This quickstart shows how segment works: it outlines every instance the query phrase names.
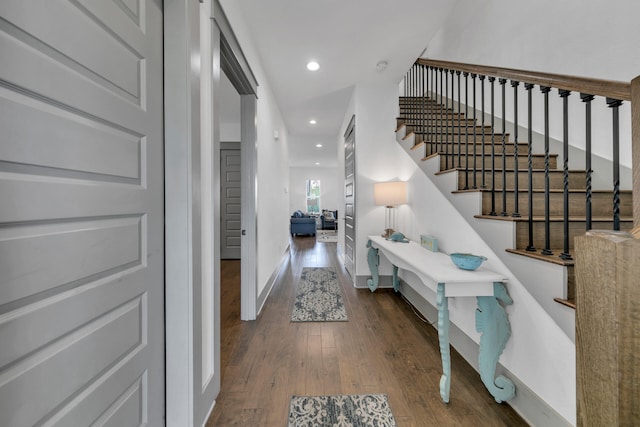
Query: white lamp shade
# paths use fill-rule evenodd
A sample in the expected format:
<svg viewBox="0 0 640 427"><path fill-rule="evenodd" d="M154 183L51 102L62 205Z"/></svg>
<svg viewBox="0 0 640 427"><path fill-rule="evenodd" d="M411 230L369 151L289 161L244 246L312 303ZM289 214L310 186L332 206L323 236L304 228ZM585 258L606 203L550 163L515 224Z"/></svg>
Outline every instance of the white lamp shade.
<svg viewBox="0 0 640 427"><path fill-rule="evenodd" d="M376 205L391 206L395 206L407 203L407 187L406 182L397 181L397 182L374 183L374 199Z"/></svg>

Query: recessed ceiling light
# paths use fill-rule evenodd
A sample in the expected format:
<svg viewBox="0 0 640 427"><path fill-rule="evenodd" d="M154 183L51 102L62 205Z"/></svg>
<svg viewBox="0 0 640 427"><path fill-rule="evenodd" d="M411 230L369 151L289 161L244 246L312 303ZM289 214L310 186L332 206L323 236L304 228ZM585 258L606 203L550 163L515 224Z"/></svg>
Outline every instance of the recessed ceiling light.
<svg viewBox="0 0 640 427"><path fill-rule="evenodd" d="M312 119L308 122L313 125L317 124L317 121L314 119Z"/></svg>
<svg viewBox="0 0 640 427"><path fill-rule="evenodd" d="M315 165L320 165L320 163L318 162L316 162Z"/></svg>
<svg viewBox="0 0 640 427"><path fill-rule="evenodd" d="M317 71L320 67L320 65L315 61L311 61L307 63L307 69L311 71Z"/></svg>
<svg viewBox="0 0 640 427"><path fill-rule="evenodd" d="M321 144L316 144L317 149L318 148L322 148L324 146Z"/></svg>

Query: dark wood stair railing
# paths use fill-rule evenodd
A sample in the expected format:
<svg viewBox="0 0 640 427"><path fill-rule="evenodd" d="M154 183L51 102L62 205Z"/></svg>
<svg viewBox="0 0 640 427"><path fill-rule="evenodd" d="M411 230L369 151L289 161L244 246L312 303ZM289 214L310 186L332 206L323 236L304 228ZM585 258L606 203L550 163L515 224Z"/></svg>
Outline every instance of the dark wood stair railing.
<svg viewBox="0 0 640 427"><path fill-rule="evenodd" d="M486 197L482 197L482 211L477 218L516 221L516 247L507 251L563 265L569 268L567 298L555 300L575 308L575 292L573 280L573 238L594 227L630 230L633 226L633 218L640 221L640 203L632 200L631 191L620 190L619 125L619 108L623 101L632 101L632 84L628 83L434 60L419 58L405 77L404 95L400 99L400 114L397 125L406 127L407 136L414 136L415 148L425 146L424 160L439 155L441 174L455 169L459 171L458 191L482 191ZM613 182L612 191L593 191L592 186L591 138L592 102L595 97L603 97L612 111ZM569 127L568 101L572 92L578 93L585 106L585 171L569 170ZM558 154L550 152L549 111L549 96L552 89L557 90L562 103L562 168L558 169ZM533 151L533 90L535 86L539 87L543 100L543 119L544 154ZM527 91L527 143L519 141L518 90ZM507 131L506 82L513 88L510 123L513 133ZM634 140L640 141L640 109L632 106ZM634 187L640 191L640 168L636 168L640 150L634 150ZM634 81L636 98L640 98L640 80ZM489 81L489 96L485 98L485 80ZM480 92L481 106L476 105L478 88ZM489 113L484 107L487 101L491 104ZM496 79L499 86L499 95L495 94ZM486 112L490 118L490 124L486 124ZM496 102L501 113L497 115Z"/></svg>

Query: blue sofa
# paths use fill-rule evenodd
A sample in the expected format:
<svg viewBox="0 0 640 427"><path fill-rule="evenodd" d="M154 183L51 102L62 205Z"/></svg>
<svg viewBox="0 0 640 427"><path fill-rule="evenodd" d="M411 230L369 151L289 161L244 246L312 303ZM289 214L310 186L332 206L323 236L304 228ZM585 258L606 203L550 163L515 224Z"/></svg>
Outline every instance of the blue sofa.
<svg viewBox="0 0 640 427"><path fill-rule="evenodd" d="M316 235L316 219L307 215L303 214L299 209L291 216L290 221L290 232L293 237L299 234L303 234Z"/></svg>

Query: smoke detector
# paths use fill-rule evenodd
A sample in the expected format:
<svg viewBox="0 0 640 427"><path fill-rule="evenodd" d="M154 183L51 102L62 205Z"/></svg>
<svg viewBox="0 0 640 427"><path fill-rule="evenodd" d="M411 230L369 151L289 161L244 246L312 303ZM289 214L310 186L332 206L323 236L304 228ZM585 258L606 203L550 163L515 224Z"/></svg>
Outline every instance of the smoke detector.
<svg viewBox="0 0 640 427"><path fill-rule="evenodd" d="M376 70L377 72L381 72L385 71L388 65L388 61L384 60L382 60L376 63Z"/></svg>

